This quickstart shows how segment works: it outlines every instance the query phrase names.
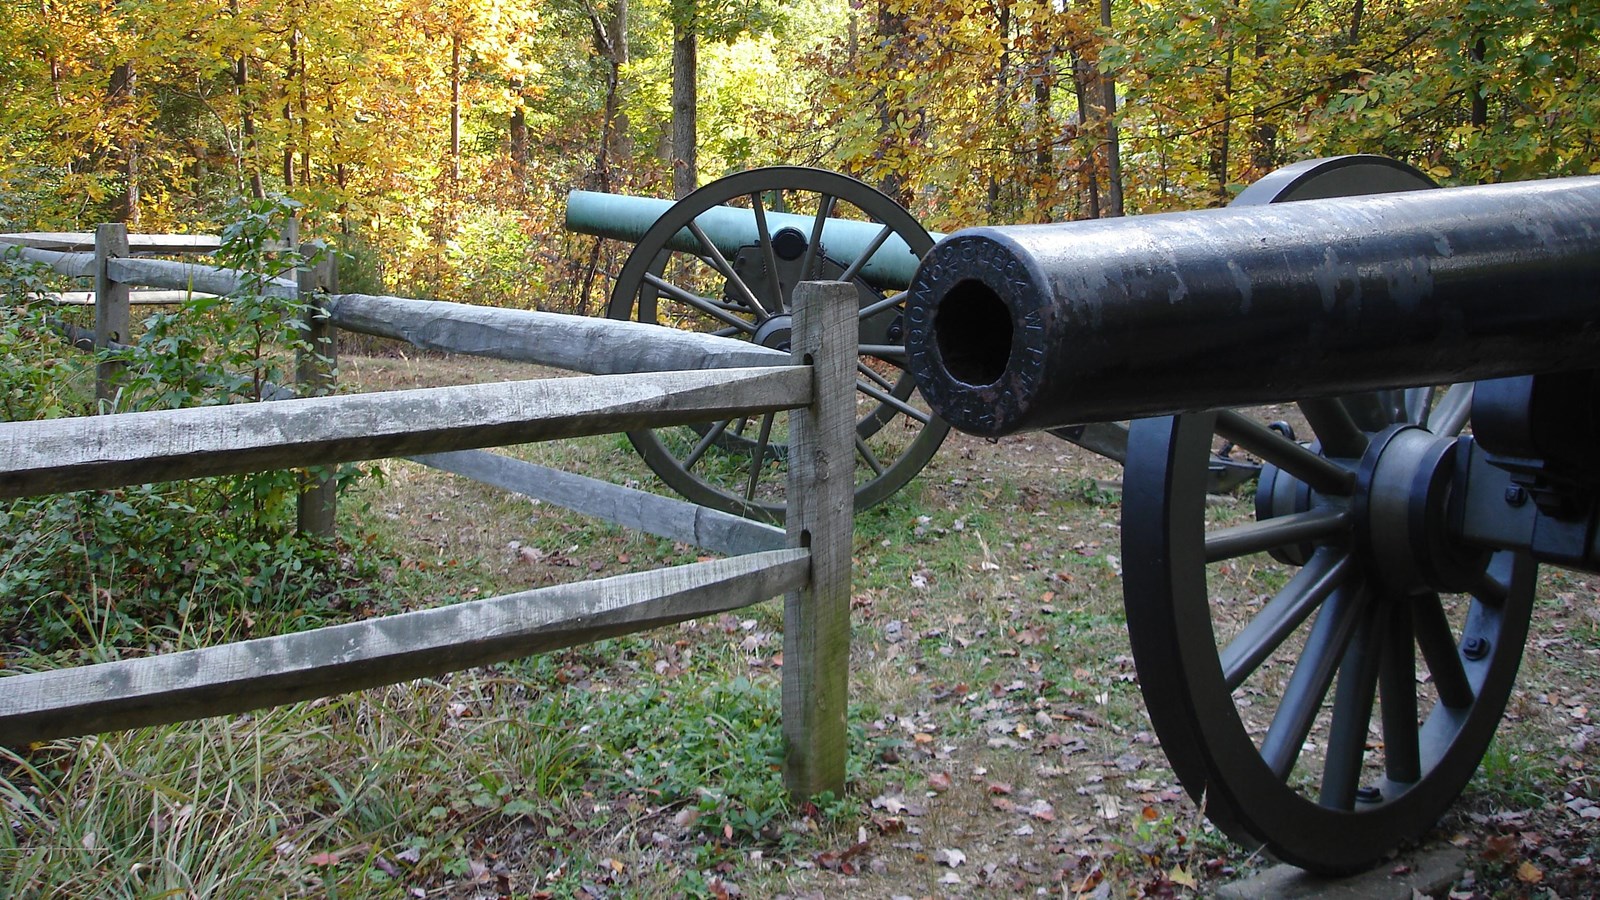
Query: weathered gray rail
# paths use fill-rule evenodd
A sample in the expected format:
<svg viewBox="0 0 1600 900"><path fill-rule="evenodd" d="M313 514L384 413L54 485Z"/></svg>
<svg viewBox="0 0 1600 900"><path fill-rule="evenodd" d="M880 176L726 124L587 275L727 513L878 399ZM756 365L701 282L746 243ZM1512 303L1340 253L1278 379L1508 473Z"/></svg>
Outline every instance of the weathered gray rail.
<svg viewBox="0 0 1600 900"><path fill-rule="evenodd" d="M447 468L473 448L695 421L742 412L791 410L790 508L785 549L764 549L727 559L528 592L205 649L4 678L0 696L0 745L236 712L452 671L693 618L785 595L783 699L787 786L799 797L842 788L844 777L856 341L855 292L840 284L807 285L795 318L793 349L787 365L564 378L358 395L297 398L270 403L0 424L0 496L20 496L275 468L313 466L403 454L442 454ZM740 546L765 548L773 544L771 529L754 523L742 535L720 523ZM584 319L624 342L634 337L624 323Z"/></svg>
<svg viewBox="0 0 1600 900"><path fill-rule="evenodd" d="M279 278L251 286L234 270L197 263L130 257L131 253L187 253L215 251L220 241L208 236L129 235L119 224L88 234L0 235L0 247L71 277L95 277L95 346L113 347L127 338L134 285L162 288L165 302L178 302L191 293L229 294L246 287L271 296L315 298L320 314L310 317L307 335L323 348L307 360L295 389L304 394L326 393L331 378L336 329L403 341L423 349L504 359L596 375L791 365L790 354L746 342L648 325L550 313L375 295L325 293L335 276L326 265L297 279ZM783 546L783 530L702 506L476 449L442 452L414 448L403 452L414 461L638 530L723 553L740 553ZM336 501L325 483L309 485L300 502L301 531L331 536ZM114 394L115 366L107 363L97 389L102 398ZM287 385L278 396L295 395ZM279 249L298 246L289 239Z"/></svg>

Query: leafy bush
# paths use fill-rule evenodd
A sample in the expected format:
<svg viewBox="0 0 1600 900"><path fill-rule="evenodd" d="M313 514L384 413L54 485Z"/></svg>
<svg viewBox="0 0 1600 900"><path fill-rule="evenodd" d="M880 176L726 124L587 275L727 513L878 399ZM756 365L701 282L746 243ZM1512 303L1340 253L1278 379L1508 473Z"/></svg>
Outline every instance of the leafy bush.
<svg viewBox="0 0 1600 900"><path fill-rule="evenodd" d="M15 599L0 612L0 635L41 652L130 641L166 643L187 636L248 633L262 613L301 616L337 605L342 591L332 549L292 533L300 473L275 471L16 500L0 504L0 531L13 538L0 550L0 595ZM119 412L272 399L281 395L303 343L299 332L305 304L270 295L270 283L307 261L295 254L268 252L297 203L279 200L253 202L224 230L220 264L247 273L241 289L229 297L196 297L147 319L133 344L101 354L124 365L111 406ZM38 298L45 284L37 271L9 266L0 275L0 404L8 421L88 413L95 360L74 352L56 336ZM353 466L338 470L341 486L362 474Z"/></svg>

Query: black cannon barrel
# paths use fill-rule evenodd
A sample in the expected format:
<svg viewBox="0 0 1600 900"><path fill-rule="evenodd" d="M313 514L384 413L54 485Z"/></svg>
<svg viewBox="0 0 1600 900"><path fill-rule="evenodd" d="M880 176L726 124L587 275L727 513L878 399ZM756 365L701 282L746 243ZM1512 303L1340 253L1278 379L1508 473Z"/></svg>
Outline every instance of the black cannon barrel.
<svg viewBox="0 0 1600 900"><path fill-rule="evenodd" d="M1048 225L976 228L957 232L939 243L923 261L907 293L908 359L922 391L935 411L962 431L990 435L1096 421L1600 365L1600 177L1581 177Z"/></svg>

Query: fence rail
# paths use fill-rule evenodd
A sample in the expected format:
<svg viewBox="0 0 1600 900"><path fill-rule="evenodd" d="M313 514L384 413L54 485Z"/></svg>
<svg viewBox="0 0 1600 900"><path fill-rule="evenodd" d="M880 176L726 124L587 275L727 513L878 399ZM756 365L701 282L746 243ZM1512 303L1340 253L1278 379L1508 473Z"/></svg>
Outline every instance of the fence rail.
<svg viewBox="0 0 1600 900"><path fill-rule="evenodd" d="M810 375L803 367L651 373L633 376L586 376L296 399L282 401L19 422L0 425L0 497L13 497L334 463L585 436L797 408L811 402Z"/></svg>
<svg viewBox="0 0 1600 900"><path fill-rule="evenodd" d="M196 650L0 679L0 745L230 713L428 676L646 629L785 596L783 692L786 786L798 798L843 788L855 411L856 297L850 285L818 282L798 289L790 355L650 325L358 295L327 296L315 339L331 346L333 325L416 341L421 346L498 356L606 374L341 396L307 396L273 402L0 424L0 497L16 497L157 481L408 455L428 464L607 516L740 556L556 587ZM484 447L696 422L790 409L787 532L689 504L484 452ZM126 316L129 284L228 293L238 287L239 275L207 266L131 257L132 247L173 249L157 240L132 242L119 226L101 228L92 254L23 246L19 253L69 275L97 278L97 345L125 340L127 328L103 328L108 317ZM301 387L320 391L324 374L302 365ZM271 287L291 293L314 286L304 274Z"/></svg>

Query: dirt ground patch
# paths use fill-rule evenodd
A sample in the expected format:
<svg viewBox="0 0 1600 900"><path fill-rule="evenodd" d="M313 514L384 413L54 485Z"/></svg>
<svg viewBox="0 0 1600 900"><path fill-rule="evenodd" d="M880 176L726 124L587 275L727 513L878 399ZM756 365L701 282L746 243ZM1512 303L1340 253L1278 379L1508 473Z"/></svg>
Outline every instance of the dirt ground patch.
<svg viewBox="0 0 1600 900"><path fill-rule="evenodd" d="M910 489L858 519L852 695L879 750L855 785L861 814L854 827L838 829L803 815L790 825L811 832L805 849L787 853L760 846L734 847L714 890L794 896L957 896L990 892L1068 896L1185 895L1241 876L1268 862L1217 833L1178 785L1143 710L1122 618L1117 520L1119 466L1044 434L987 441L954 434ZM1592 681L1600 648L1600 608L1594 581L1551 572L1545 577L1520 683L1490 756L1464 796L1429 838L1465 848L1472 866L1450 896L1576 896L1590 890L1597 821ZM420 470L391 477L381 496L385 514L403 517L413 539L466 559L495 580L526 577L527 545L546 541L533 568L586 574L615 569L630 537L581 527L540 512L518 521L482 514L483 489ZM428 357L345 360L348 379L375 386L449 383L469 376L450 361ZM651 478L616 441L599 451L566 451L566 462L646 485ZM526 377L528 367L476 364L469 377ZM553 545L534 533L541 527L557 530ZM596 678L626 677L601 667Z"/></svg>

